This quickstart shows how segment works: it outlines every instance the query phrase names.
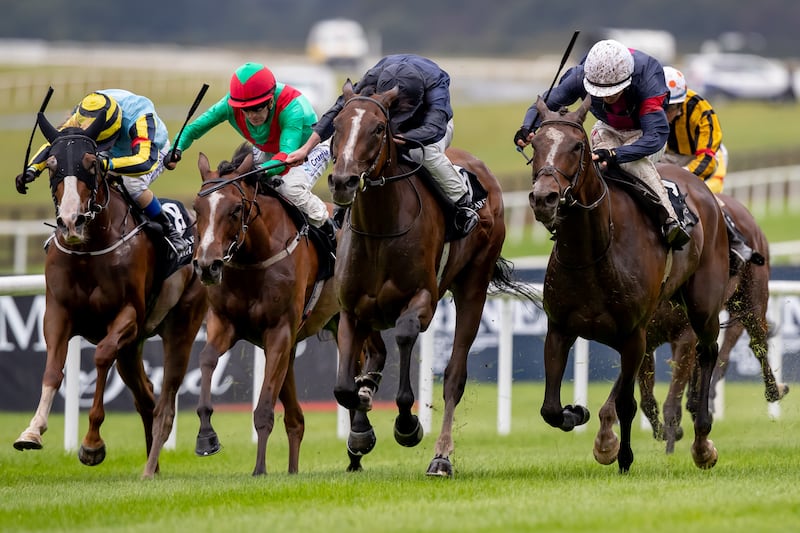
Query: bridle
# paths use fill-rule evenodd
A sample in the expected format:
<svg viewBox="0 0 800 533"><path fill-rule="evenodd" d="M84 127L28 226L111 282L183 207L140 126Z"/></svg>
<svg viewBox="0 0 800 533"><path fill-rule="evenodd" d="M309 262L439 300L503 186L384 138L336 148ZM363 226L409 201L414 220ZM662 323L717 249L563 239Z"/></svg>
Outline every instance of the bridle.
<svg viewBox="0 0 800 533"><path fill-rule="evenodd" d="M239 176L229 179L220 177L209 179L203 182L198 196L204 197L226 186L231 185L235 186L240 194L241 199L242 213L240 225L235 236L223 257L224 263L229 263L244 242L246 238L250 223L254 218L260 216L261 210L256 198L257 191L254 187L253 197L249 199L241 184L241 177ZM216 185L211 188L205 188L209 185Z"/></svg>
<svg viewBox="0 0 800 533"><path fill-rule="evenodd" d="M581 142L581 151L579 157L580 164L576 170L571 176L566 173L554 165L547 165L540 168L535 172L533 179L534 182L542 176L550 176L556 183L559 189L559 206L571 207L576 206L586 210L592 210L598 206L602 200L608 196L608 186L598 169L597 175L603 186L603 191L599 198L587 205L580 202L574 197L573 192L577 190L580 185L580 179L584 175L586 168L586 161L585 157L586 153L587 141ZM581 133L585 135L585 131L582 124L567 120L559 119L550 119L542 122L539 127L540 129L545 126L558 125L564 125L578 129ZM567 187L562 187L556 175L561 175L568 183Z"/></svg>
<svg viewBox="0 0 800 533"><path fill-rule="evenodd" d="M553 257L562 266L573 269L580 269L589 267L597 263L605 257L613 241L613 223L611 217L611 202L608 185L596 163L595 172L602 185L603 190L599 197L589 204L584 204L578 201L573 194L581 184L581 179L584 175L586 170L586 153L588 142L585 136L585 131L582 124L573 121L561 119L549 119L542 121L539 127L558 125L565 125L579 130L583 137L579 159L579 166L573 174L569 175L554 165L547 165L540 168L536 171L533 178L534 182L542 176L550 176L555 182L559 190L559 208L577 207L587 211L592 211L605 199L608 204L608 221L609 235L605 246L600 254L585 264L575 265L563 262L558 256L558 246L553 246ZM561 184L557 178L558 174L567 180L568 185L562 188Z"/></svg>
<svg viewBox="0 0 800 533"><path fill-rule="evenodd" d="M56 189L59 183L63 182L64 178L71 173L86 185L90 192L90 197L86 204L86 211L77 215L84 218L87 224L91 221L108 206L110 198L109 186L106 179L101 179L105 189L105 202L101 204L97 203L98 177L105 177L100 162L96 159L94 165L94 173L89 172L84 169L81 162L85 153L96 154L97 147L96 143L91 137L80 134L68 134L57 137L50 146L51 153L54 148L66 143L63 152L66 157L56 157L57 169L51 173L50 182L51 196L53 200L57 219L60 215L60 203L56 195ZM83 144L84 148L72 146L76 144Z"/></svg>
<svg viewBox="0 0 800 533"><path fill-rule="evenodd" d="M378 107L381 111L385 119L385 126L380 147L368 169L361 173L359 180L359 190L364 190L370 186L382 186L393 181L407 178L413 175L422 168L422 163L418 163L417 167L403 173L388 177L380 175L386 168L391 166L391 155L388 151L390 131L389 111L382 103L373 98L366 96L356 95L346 101L342 109L355 101L363 101L370 102ZM424 151L424 147L421 143L411 140L406 141L415 145ZM335 154L332 162L335 162Z"/></svg>

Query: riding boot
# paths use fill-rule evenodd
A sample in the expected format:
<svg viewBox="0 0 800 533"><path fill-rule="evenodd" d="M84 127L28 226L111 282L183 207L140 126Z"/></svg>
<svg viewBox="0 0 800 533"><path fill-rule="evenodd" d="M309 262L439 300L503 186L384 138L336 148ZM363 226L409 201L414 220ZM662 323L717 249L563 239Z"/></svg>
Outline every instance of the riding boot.
<svg viewBox="0 0 800 533"><path fill-rule="evenodd" d="M190 248L190 243L184 238L182 233L178 231L167 214L162 211L159 215L155 216L153 220L161 225L164 236L170 246L177 256L179 257Z"/></svg>
<svg viewBox="0 0 800 533"><path fill-rule="evenodd" d="M331 255L335 258L337 245L337 241L336 237L337 227L334 220L335 219L328 217L319 228L327 238L329 243Z"/></svg>
<svg viewBox="0 0 800 533"><path fill-rule="evenodd" d="M678 220L670 217L665 222L662 227L662 231L668 245L671 248L675 250L679 250L690 241L691 237L682 226Z"/></svg>
<svg viewBox="0 0 800 533"><path fill-rule="evenodd" d="M456 209L456 213L454 219L454 225L456 230L463 236L468 235L478 224L479 220L479 216L471 204L468 192L458 200L455 205Z"/></svg>

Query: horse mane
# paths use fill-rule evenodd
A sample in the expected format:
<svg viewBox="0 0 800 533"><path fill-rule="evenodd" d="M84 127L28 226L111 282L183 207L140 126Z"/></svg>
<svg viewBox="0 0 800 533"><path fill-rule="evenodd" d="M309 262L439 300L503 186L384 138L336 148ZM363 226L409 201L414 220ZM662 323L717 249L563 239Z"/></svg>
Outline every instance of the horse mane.
<svg viewBox="0 0 800 533"><path fill-rule="evenodd" d="M232 156L231 161L223 160L218 164L217 171L221 176L233 173L242 163L247 156L251 153L253 145L248 142L244 142L237 147Z"/></svg>

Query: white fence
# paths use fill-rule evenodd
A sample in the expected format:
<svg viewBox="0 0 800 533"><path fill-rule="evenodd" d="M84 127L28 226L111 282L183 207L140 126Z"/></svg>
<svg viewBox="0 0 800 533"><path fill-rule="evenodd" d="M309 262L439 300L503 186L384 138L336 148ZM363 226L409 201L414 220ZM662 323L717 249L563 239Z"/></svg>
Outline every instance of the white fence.
<svg viewBox="0 0 800 533"><path fill-rule="evenodd" d="M513 374L513 300L502 295L489 298L502 298L498 344L498 395L497 432L503 436L511 431L511 405ZM64 450L76 450L78 445L79 390L80 370L80 337L70 340L65 368L65 419ZM434 332L432 327L420 337L420 365L418 395L418 415L426 434L431 432L433 396ZM573 351L574 379L574 403L584 405L588 404L589 342L579 338ZM0 294L41 293L45 288L45 280L43 275L0 277ZM772 280L770 286L772 320L783 324L782 307L776 299L786 295L800 295L800 281L778 281ZM782 354L783 348L781 336L779 332L770 339L769 352L770 362L777 380L781 381ZM253 392L253 402L255 406L263 377L264 365L263 352L257 347L254 351ZM349 431L349 416L341 406L338 411L337 435L344 439ZM717 419L721 419L724 395L720 387L716 412ZM165 446L173 449L176 441L177 419L172 432ZM779 403L769 404L769 415L776 419L780 414ZM541 284L531 284L532 289L541 291Z"/></svg>
<svg viewBox="0 0 800 533"><path fill-rule="evenodd" d="M749 208L756 218L768 213L775 214L790 212L800 212L800 166L784 166L729 174L726 178L726 193L736 198ZM534 242L545 242L550 236L546 229L540 224L534 221L528 198L528 191L504 192L508 242L518 243L524 240L528 234ZM21 274L27 273L28 247L32 237L44 237L52 232L51 221L41 220L37 221L0 221L0 236L14 236L13 274ZM771 243L770 252L773 258L778 257L800 258L800 241L781 243Z"/></svg>
<svg viewBox="0 0 800 533"><path fill-rule="evenodd" d="M800 166L782 166L730 173L725 177L725 193L735 198L748 207L756 219L768 214L796 213L800 211ZM541 224L535 223L529 201L529 191L504 192L504 200L508 230L507 237L509 242L517 243L526 239L526 232L530 232L530 237L536 242L543 242L551 236ZM787 252L793 255L800 255L800 242L794 244L787 250L783 247L776 249L775 253ZM776 255L771 248L771 254Z"/></svg>

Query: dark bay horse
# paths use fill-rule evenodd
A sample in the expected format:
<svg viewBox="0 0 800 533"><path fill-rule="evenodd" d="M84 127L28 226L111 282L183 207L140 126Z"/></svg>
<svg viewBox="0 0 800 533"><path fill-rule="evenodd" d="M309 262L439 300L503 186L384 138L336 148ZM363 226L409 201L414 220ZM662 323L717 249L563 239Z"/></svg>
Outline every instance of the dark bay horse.
<svg viewBox="0 0 800 533"><path fill-rule="evenodd" d="M41 398L35 415L14 445L17 449L40 449L53 401L62 381L68 342L73 336L81 336L96 345L94 359L97 375L93 403L89 411L89 427L78 452L81 463L94 466L105 460L106 448L99 429L105 417L103 398L109 371L114 363L120 376L130 390L143 423L148 458L142 477L150 478L159 471L158 459L161 449L171 430L175 413L175 398L186 371L192 345L206 311L205 290L190 265L182 266L165 280L159 278L156 245L145 233L119 189L98 169L94 125L102 126L102 121L95 121L89 129L69 128L59 131L40 113L38 119L39 127L51 145L47 163L58 228L48 247L45 266L46 300L43 328L47 351ZM156 405L153 389L143 366L142 349L146 339L157 334L163 339L164 369L162 391Z"/></svg>
<svg viewBox="0 0 800 533"><path fill-rule="evenodd" d="M265 374L253 419L257 435L257 456L253 475L266 474L266 446L274 425L274 411L279 398L285 409L284 423L289 443L288 473L297 473L300 447L304 432L304 416L297 395L293 365L296 343L326 328L335 335L339 308L331 279L317 282L318 271L321 267L321 254L310 240L308 223L298 228L277 194L261 188L255 175L244 175L253 169L253 158L249 145L243 144L235 153L231 163L223 162L216 171L211 169L207 157L200 153L198 164L203 183L193 205L197 214L199 239L194 260L195 270L207 287L210 307L207 319L207 342L200 353L201 387L197 410L201 422L195 452L201 456L213 455L221 449L218 437L212 425L211 379L219 357L239 340L245 340L264 349L266 359ZM383 367L385 348L379 335L370 339L370 370L377 374ZM357 420L367 439L372 429L365 413L351 413ZM360 455L351 453L349 470L360 470ZM365 402L371 405L372 389L365 392Z"/></svg>
<svg viewBox="0 0 800 533"><path fill-rule="evenodd" d="M682 438L681 420L683 396L688 384L687 409L694 415L697 408L696 388L690 380L694 370L696 337L685 316L677 307L665 302L658 309L648 330L648 347L639 374L639 379L642 409L650 422L655 438L666 442L666 453L673 453L675 441ZM746 207L729 195L718 194L724 212L729 215L750 245L766 259L762 266L749 261L729 278L726 308L730 316L723 330L723 340L711 380L710 403L712 409L716 383L725 376L731 351L745 329L750 339L749 345L760 364L765 390L765 397L768 402L779 401L789 392L787 383L777 383L768 359L768 334L767 308L769 299L769 244L764 233ZM659 417L658 403L653 393L655 370L654 349L665 342L669 342L672 350L671 366L672 376L663 408L663 424Z"/></svg>
<svg viewBox="0 0 800 533"><path fill-rule="evenodd" d="M355 94L349 80L342 89L346 102L334 122L335 130L332 145L334 165L329 184L334 203L351 208L340 235L334 278L341 309L338 339L340 357L334 393L339 403L349 409L361 409L358 390L363 371L358 362L363 344L372 332L395 327L400 359L398 392L396 398L399 413L395 421L394 434L396 441L404 446L414 446L422 440L423 432L417 416L412 413L414 395L409 376L413 348L419 334L427 329L434 315L439 299L449 290L453 295L457 316L452 353L444 374L444 406L442 427L427 474L434 476L453 476L450 457L454 449L452 431L455 409L463 394L467 377L467 355L476 335L489 286L511 287L510 266L500 255L505 235L502 196L499 183L483 162L463 151L451 149L447 152L452 161L476 174L489 195L485 205L479 210L480 224L465 238L445 243L445 219L429 183L420 175L420 166L402 161L389 126L389 109L398 92L397 88L367 97Z"/></svg>
<svg viewBox="0 0 800 533"><path fill-rule="evenodd" d="M594 457L602 464L610 464L617 460L620 472L628 472L634 458L631 446L631 426L636 411L635 382L646 347L646 330L659 302L669 300L686 309L692 328L698 336L697 350L700 373L699 406L692 453L695 464L703 469L715 466L718 452L709 438L712 422L708 409L709 385L718 350L719 312L725 300L728 275L728 241L720 210L712 193L694 175L676 166L660 166L661 176L674 182L699 220L692 233L692 240L680 251L668 252L654 223L631 196L617 184L603 178L591 158L590 144L583 125L591 101L588 97L577 111L550 112L540 98L536 105L543 122L533 139L533 180L530 202L537 220L554 234L554 243L544 281L544 308L549 319L544 349L546 388L541 414L551 426L567 431L588 421L589 413L585 406L561 406L561 383L571 346L578 336L605 344L620 353L620 373L605 404L599 410L600 426L594 444ZM619 419L621 439L613 432L613 424Z"/></svg>

